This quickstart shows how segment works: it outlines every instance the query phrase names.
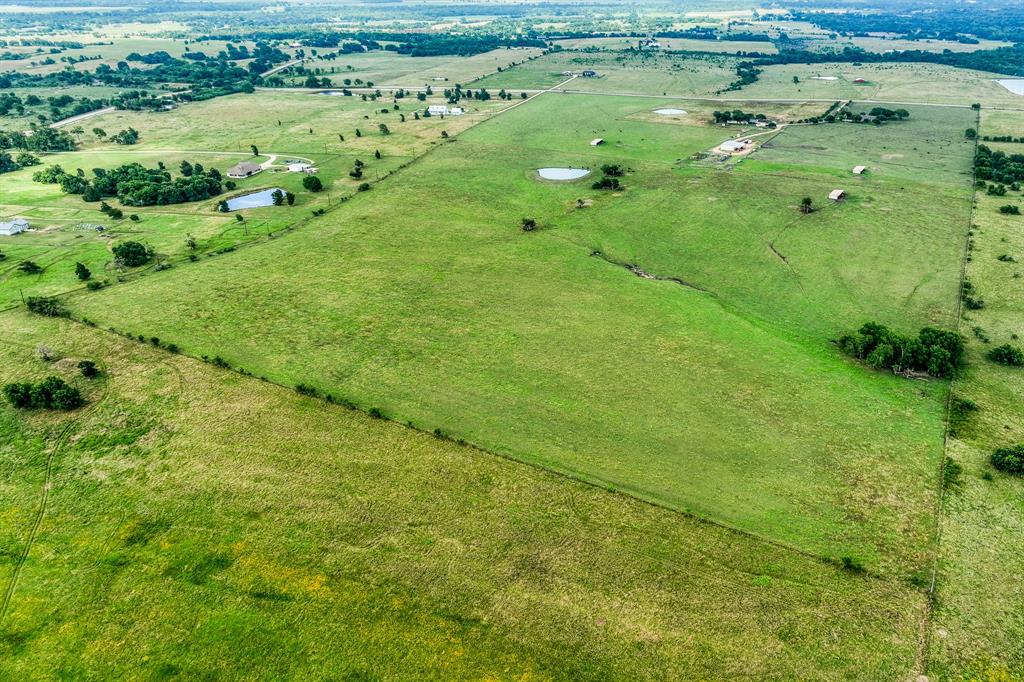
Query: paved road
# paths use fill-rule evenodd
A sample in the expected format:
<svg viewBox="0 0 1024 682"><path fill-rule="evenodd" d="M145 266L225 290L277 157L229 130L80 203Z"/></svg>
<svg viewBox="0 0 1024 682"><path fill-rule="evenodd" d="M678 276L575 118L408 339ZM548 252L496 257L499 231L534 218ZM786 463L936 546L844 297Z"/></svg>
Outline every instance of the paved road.
<svg viewBox="0 0 1024 682"><path fill-rule="evenodd" d="M296 59L273 68L259 75L262 77L266 77L274 74L289 67L304 63L304 59Z"/></svg>
<svg viewBox="0 0 1024 682"><path fill-rule="evenodd" d="M49 125L50 128L58 128L101 115L115 111L116 107L106 107L108 108L99 109L74 116L58 121L54 122Z"/></svg>

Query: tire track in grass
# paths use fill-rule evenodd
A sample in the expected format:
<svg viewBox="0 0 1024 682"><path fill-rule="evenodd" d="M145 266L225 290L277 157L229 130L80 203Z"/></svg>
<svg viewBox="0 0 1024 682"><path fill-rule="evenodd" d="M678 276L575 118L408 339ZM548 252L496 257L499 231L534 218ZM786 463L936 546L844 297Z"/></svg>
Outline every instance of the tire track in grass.
<svg viewBox="0 0 1024 682"><path fill-rule="evenodd" d="M83 409L79 417L68 422L61 430L46 459L44 482L37 509L24 549L18 557L0 605L0 625L5 620L22 571L37 537L48 507L54 467L57 456L64 448L75 429L84 419L95 411L107 398L109 391L108 379L104 379L101 395L93 404Z"/></svg>

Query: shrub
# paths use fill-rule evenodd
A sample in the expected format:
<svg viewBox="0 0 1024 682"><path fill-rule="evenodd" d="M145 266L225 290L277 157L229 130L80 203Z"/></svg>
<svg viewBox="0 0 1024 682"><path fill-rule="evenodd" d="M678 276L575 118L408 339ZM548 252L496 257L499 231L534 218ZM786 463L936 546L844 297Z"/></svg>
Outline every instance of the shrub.
<svg viewBox="0 0 1024 682"><path fill-rule="evenodd" d="M85 281L90 279L91 275L91 271L81 262L77 262L75 268L75 273L79 280Z"/></svg>
<svg viewBox="0 0 1024 682"><path fill-rule="evenodd" d="M299 394L307 396L315 397L319 394L318 390L314 387L302 383L296 385L295 389Z"/></svg>
<svg viewBox="0 0 1024 682"><path fill-rule="evenodd" d="M103 288L106 284L106 282L97 280L89 280L86 285L89 290L97 290Z"/></svg>
<svg viewBox="0 0 1024 682"><path fill-rule="evenodd" d="M305 189L311 192L320 192L323 188L322 181L315 175L308 175L302 179L302 184Z"/></svg>
<svg viewBox="0 0 1024 682"><path fill-rule="evenodd" d="M1018 206L1014 205L1004 205L999 208L999 213L1006 215L1020 215L1020 210Z"/></svg>
<svg viewBox="0 0 1024 682"><path fill-rule="evenodd" d="M65 317L69 314L65 306L60 300L51 297L33 296L27 297L26 304L28 310L36 314L53 317Z"/></svg>
<svg viewBox="0 0 1024 682"><path fill-rule="evenodd" d="M521 221L521 229L526 232L532 231L537 228L537 224L535 219L527 217L523 217Z"/></svg>
<svg viewBox="0 0 1024 682"><path fill-rule="evenodd" d="M986 355L990 360L999 364L1010 366L1024 366L1024 352L1018 347L1007 344L1002 345L991 349Z"/></svg>
<svg viewBox="0 0 1024 682"><path fill-rule="evenodd" d="M943 488L948 489L954 488L960 484L960 476L962 472L962 466L954 460L948 458L944 461L942 476L942 482Z"/></svg>
<svg viewBox="0 0 1024 682"><path fill-rule="evenodd" d="M597 181L592 184L592 189L598 190L605 189L620 189L620 183L618 179L613 177L603 177L601 180Z"/></svg>
<svg viewBox="0 0 1024 682"><path fill-rule="evenodd" d="M18 270L26 274L37 274L42 272L43 268L33 261L29 260L25 260L17 266Z"/></svg>
<svg viewBox="0 0 1024 682"><path fill-rule="evenodd" d="M844 569L856 573L863 573L865 569L861 561L855 557L847 556L843 556L841 559L841 564Z"/></svg>
<svg viewBox="0 0 1024 682"><path fill-rule="evenodd" d="M1024 475L1024 444L1017 444L1019 445L996 449L991 457L991 464L997 469L1004 472L1019 475Z"/></svg>
<svg viewBox="0 0 1024 682"><path fill-rule="evenodd" d="M371 185L369 183L365 182L359 185L357 189L359 192L363 192L368 191L371 189Z"/></svg>
<svg viewBox="0 0 1024 682"><path fill-rule="evenodd" d="M77 365L78 368L83 376L87 378L93 378L99 375L99 371L95 362L90 360L82 360Z"/></svg>

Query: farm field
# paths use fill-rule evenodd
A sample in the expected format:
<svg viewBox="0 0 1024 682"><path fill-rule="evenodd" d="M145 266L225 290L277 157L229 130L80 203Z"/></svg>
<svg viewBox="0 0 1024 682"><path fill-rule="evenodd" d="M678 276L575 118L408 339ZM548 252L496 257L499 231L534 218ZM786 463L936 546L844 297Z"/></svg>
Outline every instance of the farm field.
<svg viewBox="0 0 1024 682"><path fill-rule="evenodd" d="M685 51L723 53L754 52L765 54L774 54L778 52L773 43L766 41L703 40L680 38L658 38L657 42L661 45L660 51ZM555 43L566 49L578 50L592 47L609 50L622 50L637 46L638 39L632 38L576 38L572 39L560 40Z"/></svg>
<svg viewBox="0 0 1024 682"><path fill-rule="evenodd" d="M1024 625L1017 606L1024 597L1019 577L1024 570L1024 560L1016 549L1024 539L1024 483L992 469L989 458L994 449L1024 441L1024 391L1019 368L999 366L984 357L991 347L1017 342L1024 330L1024 285L1021 280L1024 245L1020 216L1003 216L998 211L999 205L1023 203L1019 191L1000 198L977 192L974 219L973 247L965 275L985 300L984 309L965 311L962 322L970 357L970 367L954 384L954 401L970 401L977 409L963 411L953 426L948 456L964 469L958 484L946 495L938 606L931 630L933 672L940 678L963 676L1013 679L1014 672L1024 668ZM1024 122L1024 115L1012 120L1003 112L995 112L999 124L1019 128ZM982 110L982 134L1006 134L989 124L989 115Z"/></svg>
<svg viewBox="0 0 1024 682"><path fill-rule="evenodd" d="M562 82L567 78L561 74L566 71L580 72L587 69L594 69L601 75L597 78L577 78L565 87L574 91L593 92L707 96L726 86L735 79L735 58L728 56L693 56L646 53L642 56L629 57L625 53L566 51L552 53L474 82L473 87L517 89L536 89L549 88Z"/></svg>
<svg viewBox="0 0 1024 682"><path fill-rule="evenodd" d="M773 65L764 67L758 81L735 94L751 99L802 98L806 99L867 100L886 102L918 102L967 106L976 102L989 106L1024 108L1024 97L1012 94L996 82L994 74L931 64L864 64L857 66L845 63L830 64L825 63L809 65ZM854 83L855 78L864 78L867 82L862 84ZM815 77L835 78L837 80L815 80ZM794 76L800 79L798 84L793 82Z"/></svg>
<svg viewBox="0 0 1024 682"><path fill-rule="evenodd" d="M766 245L772 235L793 221L799 190L785 174L760 193L742 174L676 163L722 140L722 132L711 127L652 124L627 119L648 100L598 98L587 129L573 131L571 120L522 141L522 130L540 120L562 120L557 107L587 105L566 95L545 95L465 134L389 180L385 189L354 199L315 225L247 252L245 259L225 258L190 266L187 275L164 273L71 300L75 313L126 332L167 339L194 355L218 355L230 364L286 385L309 384L428 430L440 429L498 452L600 482L826 556L857 555L882 574L910 577L927 559L936 470L941 444L942 381L917 385L866 372L839 356L828 340L878 315L908 328L952 320L957 270L922 254L947 252L954 265L966 219L966 177L950 185L939 203L933 185L899 197L911 221L918 200L950 212L949 231L914 232L914 247L880 291L858 286L872 258L844 263L843 288L835 288L833 269L809 255L806 285ZM595 196L581 187L540 184L532 171L543 165L595 166L613 160L633 167L624 196ZM656 220L625 229L631 215L686 215L689 201L707 203L709 196L733 197L734 210L770 217L764 226L730 219L733 232ZM844 206L857 228L907 247L906 236L870 227L878 214L865 197ZM664 275L680 277L707 291L648 281L590 254L594 250ZM871 298L912 294L921 297L916 309L878 311ZM821 253L820 227L791 235L793 248ZM507 215L535 215L541 231L523 235ZM835 179L791 170L824 196ZM460 207L441 224L421 218L438 204ZM607 147L589 147L593 131L609 130ZM899 429L885 428L876 415L899 413ZM702 247L711 233L730 260ZM571 208L582 193L595 203L585 210ZM321 290L315 301L297 301L312 286ZM797 380L805 390L797 397L782 388ZM750 439L759 443L758 455L744 454ZM770 426L786 413L787 432ZM798 296L804 305L786 304L783 294ZM822 403L837 425L821 420ZM725 416L729 431L710 427ZM518 414L514 426L500 416ZM858 459L837 456L852 449ZM638 343L648 352L629 354Z"/></svg>
<svg viewBox="0 0 1024 682"><path fill-rule="evenodd" d="M898 680L918 682L1014 682L1024 672L1024 163L1024 100L1010 79L1024 80L1024 9L1007 0L866 6L818 1L789 6L574 3L114 3L62 0L54 6L0 6L0 499L0 680L240 680L381 681ZM904 62L893 50L918 50L947 65ZM243 44L259 59L229 60L225 46Z"/></svg>
<svg viewBox="0 0 1024 682"><path fill-rule="evenodd" d="M727 530L342 408L74 323L44 321L19 312L1 314L0 378L6 381L55 373L71 378L77 358L94 358L105 374L84 386L91 406L68 417L41 415L22 421L0 410L1 488L8 503L0 524L6 556L21 552L43 483L41 461L57 447L47 512L16 586L0 644L0 676L133 677L215 675L256 679L380 676L392 679L577 679L757 676L765 680L842 673L853 680L901 676L912 657L924 598L904 582L870 579ZM37 343L49 344L64 358L49 367L34 357ZM7 588L14 563L0 562L0 579Z"/></svg>
<svg viewBox="0 0 1024 682"><path fill-rule="evenodd" d="M428 84L437 89L471 82L492 73L541 54L541 50L535 48L495 49L469 57L440 56L436 57L414 57L385 51L345 54L331 60L312 59L306 62L305 66L310 69L319 69L339 87L344 79L360 79L378 86L423 87ZM301 85L304 77L292 76L291 83Z"/></svg>
<svg viewBox="0 0 1024 682"><path fill-rule="evenodd" d="M125 274L114 270L110 247L115 239L142 239L169 262L232 248L288 228L309 217L311 212L355 193L360 182L379 180L430 148L445 130L454 135L505 104L468 106L465 117L412 119L411 105L427 106L411 98L404 104L408 121L401 123L398 112L381 113L381 103L292 93L263 93L215 99L160 113L116 112L89 119L87 128L102 127L111 132L131 126L140 132L140 142L128 148L100 140L90 133L83 135L83 151L42 156L42 164L4 175L0 218L26 217L35 230L0 244L7 259L0 263L0 308L19 303L23 295L53 295L84 286L74 275L75 262L83 262L98 278L110 281ZM99 211L99 203L83 202L80 196L63 194L57 186L32 182L33 173L51 163L60 163L65 170L107 168L135 162L151 168L160 163L175 172L183 161L196 162L223 172L240 161L273 164L268 170L237 182L237 189L205 202L143 207L124 206L111 197L107 202L141 218L137 221L111 221ZM294 208L269 207L244 211L245 223L218 211L219 200L274 186L297 195ZM326 190L316 195L302 187L303 173L280 172L288 160L313 162ZM252 113L240 116L236 131L246 137L228 136L219 121L231 111ZM36 262L45 269L38 275L22 274L15 268L25 258ZM347 176L358 158L366 164L362 179ZM377 123L386 121L391 133L382 136ZM248 150L255 143L263 154L254 158ZM198 242L195 250L186 245L188 236ZM359 138L354 133L360 125L367 132ZM95 225L106 227L104 234L96 234Z"/></svg>

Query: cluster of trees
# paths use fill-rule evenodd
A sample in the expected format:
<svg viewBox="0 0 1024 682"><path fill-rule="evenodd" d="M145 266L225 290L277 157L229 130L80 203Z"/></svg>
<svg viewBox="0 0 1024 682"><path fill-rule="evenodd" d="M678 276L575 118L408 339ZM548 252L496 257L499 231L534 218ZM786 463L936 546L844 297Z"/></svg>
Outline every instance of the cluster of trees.
<svg viewBox="0 0 1024 682"><path fill-rule="evenodd" d="M848 109L844 109L836 115L841 120L858 123L868 123L876 125L891 121L901 121L910 117L910 113L905 109L901 108L893 110L883 107L873 107L870 111L857 113L853 112Z"/></svg>
<svg viewBox="0 0 1024 682"><path fill-rule="evenodd" d="M15 157L5 151L0 151L0 174L17 170L22 168L40 164L40 160L35 156L27 152L21 152Z"/></svg>
<svg viewBox="0 0 1024 682"><path fill-rule="evenodd" d="M112 141L118 144L125 145L132 145L138 142L139 136L138 131L131 127L120 131L109 138Z"/></svg>
<svg viewBox="0 0 1024 682"><path fill-rule="evenodd" d="M222 192L222 176L217 169L204 169L201 164L182 162L182 176L174 178L162 165L154 170L133 162L110 170L99 168L93 169L93 177L90 181L81 170L74 174L69 173L57 164L36 172L33 176L33 181L49 184L59 184L64 192L71 194L81 194L86 201L99 201L104 197L117 197L122 204L130 206L168 205L208 199Z"/></svg>
<svg viewBox="0 0 1024 682"><path fill-rule="evenodd" d="M747 123L762 121L767 121L768 119L766 115L762 113L748 113L738 109L730 111L713 111L713 117L715 124L725 124L734 122Z"/></svg>
<svg viewBox="0 0 1024 682"><path fill-rule="evenodd" d="M762 71L756 63L752 61L744 61L737 64L736 69L737 78L724 89L723 92L741 90L744 86L752 84L758 80Z"/></svg>
<svg viewBox="0 0 1024 682"><path fill-rule="evenodd" d="M838 345L845 353L862 360L876 369L889 369L896 373L915 372L924 372L936 377L951 377L963 362L964 350L964 341L959 333L927 327L921 330L917 338L902 335L881 324L870 322L861 327L857 333L845 335L838 340Z"/></svg>
<svg viewBox="0 0 1024 682"><path fill-rule="evenodd" d="M49 317L67 317L69 314L67 309L61 301L55 298L42 296L31 296L26 299L26 306L29 311L36 314Z"/></svg>
<svg viewBox="0 0 1024 682"><path fill-rule="evenodd" d="M26 382L7 383L3 388L4 395L8 402L16 408L25 409L73 410L85 403L79 390L57 377L51 376L38 383Z"/></svg>
<svg viewBox="0 0 1024 682"><path fill-rule="evenodd" d="M13 131L0 131L0 150L11 149L18 149L37 152L58 151L74 151L76 144L74 138L66 131L32 123L28 132Z"/></svg>
<svg viewBox="0 0 1024 682"><path fill-rule="evenodd" d="M1024 181L1024 154L1007 154L1001 150L993 151L985 145L978 145L974 162L976 177L980 180L990 180L1007 184L1018 183Z"/></svg>

